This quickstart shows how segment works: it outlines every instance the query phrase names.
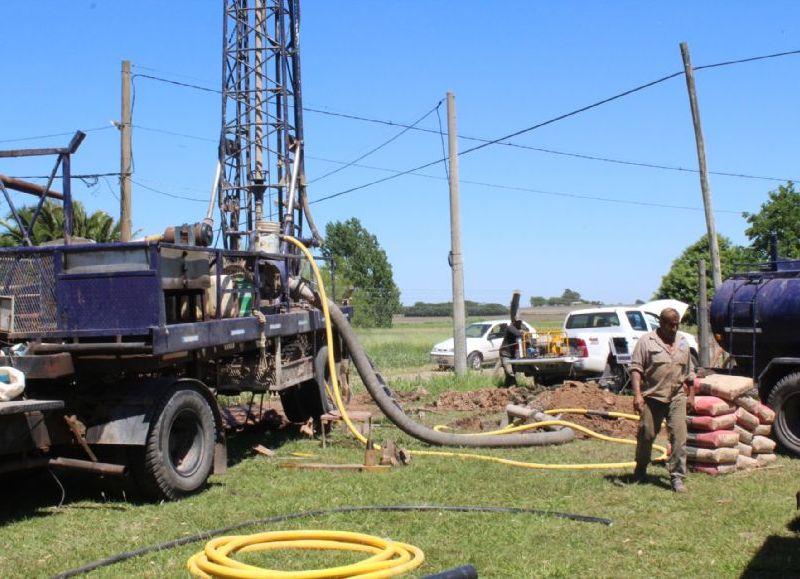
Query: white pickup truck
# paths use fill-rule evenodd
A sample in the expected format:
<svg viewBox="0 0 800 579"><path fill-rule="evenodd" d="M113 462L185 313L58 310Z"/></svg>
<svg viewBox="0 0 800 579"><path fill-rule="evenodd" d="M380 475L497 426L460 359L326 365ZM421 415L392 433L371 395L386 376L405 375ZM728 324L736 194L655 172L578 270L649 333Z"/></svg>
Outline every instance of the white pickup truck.
<svg viewBox="0 0 800 579"><path fill-rule="evenodd" d="M658 300L637 306L599 307L572 311L565 317L564 330L570 345L569 355L558 357L537 357L534 350L528 349L533 356L526 355L515 360L514 365L517 371L525 373L543 383L552 382L569 377L602 377L610 388L621 391L627 384L627 367L634 347L640 336L657 328L659 324L658 317L662 310L669 307L676 309L682 319L689 306L676 300ZM688 341L696 362L698 347L694 336L680 332Z"/></svg>

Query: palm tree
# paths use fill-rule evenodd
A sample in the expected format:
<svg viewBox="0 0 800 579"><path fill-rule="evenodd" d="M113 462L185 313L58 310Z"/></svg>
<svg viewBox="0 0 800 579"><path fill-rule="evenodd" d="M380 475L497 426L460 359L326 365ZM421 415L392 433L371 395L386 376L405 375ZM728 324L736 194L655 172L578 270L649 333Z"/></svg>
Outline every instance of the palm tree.
<svg viewBox="0 0 800 579"><path fill-rule="evenodd" d="M108 242L120 240L120 225L108 214L100 209L87 216L85 208L80 201L73 201L73 236L89 239L98 242ZM47 200L43 205L39 215L30 234L30 239L33 245L39 245L44 242L63 238L65 217L63 207ZM10 212L5 219L0 219L0 225L7 230L0 235L0 246L17 246L23 244L23 234ZM29 225L35 211L35 206L23 206L18 209L18 214L25 227Z"/></svg>

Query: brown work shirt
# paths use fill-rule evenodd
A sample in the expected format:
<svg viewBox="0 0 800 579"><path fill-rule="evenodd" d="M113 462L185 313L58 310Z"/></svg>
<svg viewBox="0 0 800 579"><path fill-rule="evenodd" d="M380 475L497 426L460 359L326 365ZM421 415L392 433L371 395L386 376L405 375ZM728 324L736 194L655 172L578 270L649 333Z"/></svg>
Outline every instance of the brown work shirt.
<svg viewBox="0 0 800 579"><path fill-rule="evenodd" d="M671 349L654 331L641 336L634 349L630 366L630 372L638 371L642 377L641 390L643 397L669 403L673 396L681 392L685 381L694 378L694 369L689 344L684 336L678 334Z"/></svg>

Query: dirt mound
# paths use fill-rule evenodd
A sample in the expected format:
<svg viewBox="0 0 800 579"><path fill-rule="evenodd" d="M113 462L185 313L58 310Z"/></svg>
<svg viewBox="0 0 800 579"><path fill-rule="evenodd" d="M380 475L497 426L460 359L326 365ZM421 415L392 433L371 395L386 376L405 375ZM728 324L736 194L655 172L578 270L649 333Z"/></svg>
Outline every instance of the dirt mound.
<svg viewBox="0 0 800 579"><path fill-rule="evenodd" d="M632 413L632 398L627 396L619 396L601 388L596 382L584 382L566 381L561 387L541 393L530 401L530 406L544 410L548 410L560 408L575 408ZM635 438L639 422L625 419L610 419L597 416L589 416L574 414L564 414L562 418L606 435L624 438Z"/></svg>
<svg viewBox="0 0 800 579"><path fill-rule="evenodd" d="M433 404L434 407L460 411L474 411L481 410L493 412L503 411L508 404L525 404L529 397L529 391L519 388L500 389L496 388L488 388L474 391L461 392L457 391L448 391L441 394Z"/></svg>

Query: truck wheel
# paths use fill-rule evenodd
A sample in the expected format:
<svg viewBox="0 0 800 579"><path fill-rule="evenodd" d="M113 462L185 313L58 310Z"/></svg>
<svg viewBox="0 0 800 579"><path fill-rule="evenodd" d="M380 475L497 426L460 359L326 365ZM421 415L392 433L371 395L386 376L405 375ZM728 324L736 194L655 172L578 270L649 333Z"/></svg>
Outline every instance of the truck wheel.
<svg viewBox="0 0 800 579"><path fill-rule="evenodd" d="M304 423L310 418L317 420L320 416L326 412L323 405L323 400L321 396L319 386L316 379L311 379L294 386L278 391L281 401L285 416L290 422L299 423Z"/></svg>
<svg viewBox="0 0 800 579"><path fill-rule="evenodd" d="M333 386L330 379L330 374L328 362L328 346L322 346L318 351L314 361L314 367L315 379L317 383L321 400L322 409L327 413L336 408L335 402L331 396L329 396L325 384L327 381L328 387L332 390ZM338 373L339 365L337 362L336 367ZM344 398L344 393L340 393Z"/></svg>
<svg viewBox="0 0 800 579"><path fill-rule="evenodd" d="M800 372L795 372L786 376L779 381L772 390L768 399L768 405L776 412L776 416L772 431L783 448L796 456L800 456Z"/></svg>
<svg viewBox="0 0 800 579"><path fill-rule="evenodd" d="M483 359L482 355L478 352L473 352L468 355L466 363L468 368L477 371L481 369L483 363Z"/></svg>
<svg viewBox="0 0 800 579"><path fill-rule="evenodd" d="M135 469L137 481L144 493L153 498L174 500L198 490L206 483L213 466L215 431L214 416L207 400L194 389L175 389L164 401L154 416L144 450L143 462Z"/></svg>

